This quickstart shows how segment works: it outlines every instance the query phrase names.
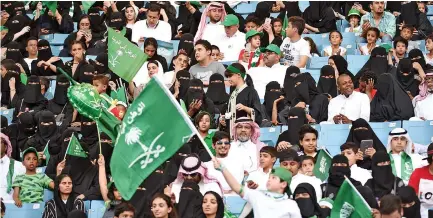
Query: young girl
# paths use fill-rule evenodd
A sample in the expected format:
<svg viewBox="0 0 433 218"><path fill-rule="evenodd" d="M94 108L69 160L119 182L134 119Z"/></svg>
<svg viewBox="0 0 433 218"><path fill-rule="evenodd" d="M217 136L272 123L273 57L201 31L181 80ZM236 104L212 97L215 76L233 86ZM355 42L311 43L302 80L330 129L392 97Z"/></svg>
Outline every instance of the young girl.
<svg viewBox="0 0 433 218"><path fill-rule="evenodd" d="M151 217L156 218L178 218L175 207L174 206L171 200L167 195L160 193L158 193L153 197L151 207L151 209L153 216Z"/></svg>
<svg viewBox="0 0 433 218"><path fill-rule="evenodd" d="M340 46L342 42L343 38L342 34L338 31L335 30L330 32L329 38L331 45L324 48L323 50L324 56L328 56L337 55L344 56L346 53L346 48Z"/></svg>
<svg viewBox="0 0 433 218"><path fill-rule="evenodd" d="M364 38L366 38L367 42L368 43L364 45L359 47L359 52L360 50L361 55L370 55L372 50L376 47L378 47L378 45L376 45L376 42L380 34L380 30L374 27L370 27L364 32L363 37Z"/></svg>
<svg viewBox="0 0 433 218"><path fill-rule="evenodd" d="M347 17L350 24L350 27L345 28L345 32L351 32L356 33L354 34L358 36L362 33L362 29L360 25L359 24L361 17L361 15L359 11L353 8L349 11Z"/></svg>
<svg viewBox="0 0 433 218"><path fill-rule="evenodd" d="M247 44L246 49L241 50L241 51L239 55L239 63L244 65L245 68L257 67L263 65L263 53L261 53L260 49L261 41L260 41L263 34L262 32L259 32L255 30L251 30L247 32L246 36ZM245 51L249 51L250 52L245 52Z"/></svg>
<svg viewBox="0 0 433 218"><path fill-rule="evenodd" d="M425 41L426 41L426 48L428 52L429 53L425 54L425 58L426 64L428 64L433 65L433 35L431 35L427 37Z"/></svg>
<svg viewBox="0 0 433 218"><path fill-rule="evenodd" d="M304 37L304 40L308 41L310 48L310 53L312 57L320 57L320 55L316 45L313 40L309 37Z"/></svg>

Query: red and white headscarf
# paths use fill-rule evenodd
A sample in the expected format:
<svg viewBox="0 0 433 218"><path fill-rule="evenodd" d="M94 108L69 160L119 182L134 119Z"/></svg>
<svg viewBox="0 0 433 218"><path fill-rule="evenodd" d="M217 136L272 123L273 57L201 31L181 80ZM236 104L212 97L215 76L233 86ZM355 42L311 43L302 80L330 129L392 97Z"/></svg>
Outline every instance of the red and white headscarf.
<svg viewBox="0 0 433 218"><path fill-rule="evenodd" d="M210 175L209 175L207 166L203 164L199 158L195 155L190 155L186 157L185 158L180 165L179 169L175 183L178 182L183 182L184 178L183 174L190 174L199 173L201 176L204 184L215 182L219 184L221 186L216 178L215 178Z"/></svg>
<svg viewBox="0 0 433 218"><path fill-rule="evenodd" d="M419 85L419 91L420 89L419 95L414 98L415 105L418 101L420 101L424 100L427 96L428 95L428 91L427 82L425 81ZM426 77L432 77L433 75L433 73L426 73Z"/></svg>
<svg viewBox="0 0 433 218"><path fill-rule="evenodd" d="M208 16L209 11L215 9L220 9L220 7L223 11L221 18L221 21L223 21L226 15L226 10L225 12L224 4L216 2L211 2L211 4L210 2L204 11L203 11L199 25L198 30L194 39L194 43L201 39L202 39L203 34L206 26L207 24L206 19Z"/></svg>
<svg viewBox="0 0 433 218"><path fill-rule="evenodd" d="M236 129L238 125L243 124L248 124L251 126L252 130L251 137L250 136L251 141L255 144L257 144L261 141L259 141L260 133L260 128L257 123L254 122L251 118L245 117L239 117L235 122L235 123L232 128L233 137L236 142L238 137L236 131Z"/></svg>
<svg viewBox="0 0 433 218"><path fill-rule="evenodd" d="M12 146L8 136L2 133L0 133L0 138L4 140L6 143L6 155L9 157L11 157L12 150Z"/></svg>

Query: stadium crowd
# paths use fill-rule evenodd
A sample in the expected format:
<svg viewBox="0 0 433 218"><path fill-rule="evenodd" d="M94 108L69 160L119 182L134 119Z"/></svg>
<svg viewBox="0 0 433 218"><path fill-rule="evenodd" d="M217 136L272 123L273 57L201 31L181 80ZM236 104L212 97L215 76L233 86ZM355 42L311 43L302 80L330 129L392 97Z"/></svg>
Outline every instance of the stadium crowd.
<svg viewBox="0 0 433 218"><path fill-rule="evenodd" d="M14 109L10 118L1 116L0 179L1 215L8 217L8 208L44 201L44 190L52 190L52 198L44 203L43 218L74 218L87 217L86 201L104 200L105 204L104 218L198 218L246 217L267 218L304 218L349 217L360 209L349 204L339 205L339 189L350 183L368 206L370 216L376 218L384 217L433 218L433 144L417 144L405 128L393 128L386 144L380 140L368 122L410 121L433 121L433 28L427 16L428 2L391 2L311 1L307 8L300 8L300 2L283 1L255 2L255 11L243 17L236 8L248 2L190 2L96 1L90 6L79 1L64 1L52 2L24 1L1 1L1 108L2 112ZM145 88L151 77L158 77L170 91L193 122L205 144L196 135L144 180L130 200L123 199L110 175L110 161L116 140L104 132L98 132L95 121L79 114L69 101L67 91L71 84L67 77L59 72L59 67L78 82L92 84L103 100L103 106L120 120L126 116L128 108ZM109 69L107 28L112 28L142 50L149 57L130 83ZM345 143L340 146L340 154L330 157L326 144L318 144L319 134L314 126L327 123L333 125L350 124L350 131ZM260 127L287 126L274 145L267 145L260 141ZM345 57L349 52L350 44L359 56L368 55L368 60L358 72L349 72L350 65ZM314 57L330 57L322 68L317 82L307 70ZM247 202L240 213L233 215L225 200L226 196L238 196ZM68 146L76 136L86 156L69 155ZM159 48L174 41L180 41L172 57L168 58ZM61 49L55 52L51 43L56 34L68 34ZM318 41L306 36L326 33L330 43L318 46ZM354 33L354 41L343 43L343 33ZM337 28L337 22L349 23L345 28ZM329 158L328 167L324 169L327 154ZM166 126L171 131L177 131L175 126ZM333 215L338 205L338 216Z"/></svg>

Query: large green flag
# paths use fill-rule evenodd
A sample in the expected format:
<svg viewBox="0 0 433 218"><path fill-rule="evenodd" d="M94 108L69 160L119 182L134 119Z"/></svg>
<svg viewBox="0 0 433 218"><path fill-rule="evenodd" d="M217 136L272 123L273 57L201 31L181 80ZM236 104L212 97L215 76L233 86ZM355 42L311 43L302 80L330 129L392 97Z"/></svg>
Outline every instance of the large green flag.
<svg viewBox="0 0 433 218"><path fill-rule="evenodd" d="M324 149L320 149L322 150L319 150L319 154L317 156L316 163L313 170L314 175L322 181L324 181L328 178L329 170L331 164L332 158L330 154Z"/></svg>
<svg viewBox="0 0 433 218"><path fill-rule="evenodd" d="M57 1L44 1L43 4L45 6L55 15L57 8Z"/></svg>
<svg viewBox="0 0 433 218"><path fill-rule="evenodd" d="M72 135L69 143L67 149L65 156L68 155L80 157L86 158L87 156L86 152L84 151L75 135Z"/></svg>
<svg viewBox="0 0 433 218"><path fill-rule="evenodd" d="M372 212L370 207L362 196L353 185L347 178L347 176L340 188L334 201L333 207L331 211L331 216L329 217L336 218L361 218L372 217Z"/></svg>
<svg viewBox="0 0 433 218"><path fill-rule="evenodd" d="M82 1L83 10L84 10L86 14L88 13L88 9L91 8L96 1Z"/></svg>
<svg viewBox="0 0 433 218"><path fill-rule="evenodd" d="M110 165L112 176L117 188L125 200L129 200L133 195L141 183L145 179L159 166L169 158L186 142L197 132L193 124L170 92L158 78L153 77L140 94L129 107L123 120L116 142Z"/></svg>
<svg viewBox="0 0 433 218"><path fill-rule="evenodd" d="M49 142L47 142L45 147L43 151L43 155L45 155L46 164L48 165L50 157L50 156L49 152L48 147L50 140L47 141Z"/></svg>
<svg viewBox="0 0 433 218"><path fill-rule="evenodd" d="M286 11L284 18L284 20L282 26L282 31L281 33L283 37L283 41L286 36L286 29L288 26L288 22L287 13Z"/></svg>
<svg viewBox="0 0 433 218"><path fill-rule="evenodd" d="M135 45L128 41L122 34L117 32L111 28L108 28L108 65L111 70L120 77L129 82L130 83L147 59L147 55L142 51Z"/></svg>

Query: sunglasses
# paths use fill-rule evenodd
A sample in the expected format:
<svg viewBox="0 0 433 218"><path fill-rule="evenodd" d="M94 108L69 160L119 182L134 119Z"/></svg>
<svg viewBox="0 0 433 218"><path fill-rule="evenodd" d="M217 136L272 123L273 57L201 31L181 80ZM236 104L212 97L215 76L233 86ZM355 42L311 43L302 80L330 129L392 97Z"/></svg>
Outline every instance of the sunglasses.
<svg viewBox="0 0 433 218"><path fill-rule="evenodd" d="M192 177L190 178L196 177L200 174L199 173L195 173L189 174L184 173L182 174L184 178L185 178Z"/></svg>
<svg viewBox="0 0 433 218"><path fill-rule="evenodd" d="M224 145L222 144L226 145L230 145L230 142L226 141L222 142L224 141L218 141L217 140L216 145Z"/></svg>

